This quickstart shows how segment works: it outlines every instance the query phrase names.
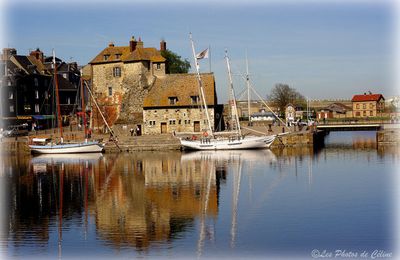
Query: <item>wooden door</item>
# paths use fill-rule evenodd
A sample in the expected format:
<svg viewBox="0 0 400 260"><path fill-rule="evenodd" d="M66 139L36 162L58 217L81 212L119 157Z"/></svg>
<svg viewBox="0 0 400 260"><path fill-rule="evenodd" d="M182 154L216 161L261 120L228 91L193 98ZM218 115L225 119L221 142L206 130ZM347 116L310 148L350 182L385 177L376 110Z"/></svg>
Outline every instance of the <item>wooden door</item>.
<svg viewBox="0 0 400 260"><path fill-rule="evenodd" d="M194 132L200 132L200 121L194 121Z"/></svg>
<svg viewBox="0 0 400 260"><path fill-rule="evenodd" d="M163 122L162 124L161 122L161 133L164 134L162 133L167 133L167 123Z"/></svg>

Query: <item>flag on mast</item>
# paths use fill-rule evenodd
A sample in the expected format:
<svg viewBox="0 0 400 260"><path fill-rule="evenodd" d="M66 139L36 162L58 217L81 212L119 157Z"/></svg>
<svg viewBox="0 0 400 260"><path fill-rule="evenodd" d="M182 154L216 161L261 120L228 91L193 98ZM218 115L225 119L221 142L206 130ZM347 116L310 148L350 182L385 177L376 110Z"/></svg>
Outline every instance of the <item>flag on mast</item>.
<svg viewBox="0 0 400 260"><path fill-rule="evenodd" d="M201 52L197 54L196 53L196 58L199 59L208 58L209 56L209 48L206 49Z"/></svg>

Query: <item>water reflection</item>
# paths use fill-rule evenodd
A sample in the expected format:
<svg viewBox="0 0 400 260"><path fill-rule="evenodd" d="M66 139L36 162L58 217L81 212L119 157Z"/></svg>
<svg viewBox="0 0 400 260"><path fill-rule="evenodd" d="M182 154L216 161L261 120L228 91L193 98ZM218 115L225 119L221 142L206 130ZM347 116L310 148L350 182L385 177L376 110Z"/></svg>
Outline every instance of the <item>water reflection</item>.
<svg viewBox="0 0 400 260"><path fill-rule="evenodd" d="M374 163L399 162L398 149L383 148L378 150L370 145L371 136L355 142L343 142L343 146L335 145L334 134L331 134L324 149L317 150L307 147L290 148L274 150L237 151L163 152L146 152L114 154L97 154L73 156L43 156L31 157L13 156L3 157L1 169L5 190L10 197L5 201L9 210L5 227L10 254L17 256L37 255L41 252L61 257L72 252L64 248L78 248L79 253L92 255L97 253L84 250L88 247L108 252L127 252L133 248L139 253L160 252L174 248L193 251L199 257L209 255L212 250L239 250L246 246L260 251L264 250L263 241L268 241L270 248L287 250L284 245L288 242L317 244L325 240L324 234L335 234L331 227L344 224L337 219L330 219L332 225L321 227L317 234L302 229L313 230L321 218L326 221L337 213L329 205L346 200L349 209L367 210L374 207L374 212L385 212L385 191L370 187L387 187L383 169L379 176L374 174L379 168ZM369 228L365 235L367 239L373 232L385 236L387 229L382 228L385 218L375 214L370 220L364 217L365 226L375 225L377 229ZM356 241L351 235L362 230L352 226L348 233L336 235L344 241ZM373 169L368 172L367 168L358 171L356 165L364 167L365 162L370 162ZM342 168L342 164L355 164L353 171ZM346 215L346 219L359 219L358 213ZM328 212L323 218L315 217L321 214L320 207ZM312 237L297 239L297 235ZM341 192L336 191L342 187L347 187ZM352 194L346 194L346 190L352 190ZM354 240L346 240L346 234ZM317 211L312 205L318 205Z"/></svg>

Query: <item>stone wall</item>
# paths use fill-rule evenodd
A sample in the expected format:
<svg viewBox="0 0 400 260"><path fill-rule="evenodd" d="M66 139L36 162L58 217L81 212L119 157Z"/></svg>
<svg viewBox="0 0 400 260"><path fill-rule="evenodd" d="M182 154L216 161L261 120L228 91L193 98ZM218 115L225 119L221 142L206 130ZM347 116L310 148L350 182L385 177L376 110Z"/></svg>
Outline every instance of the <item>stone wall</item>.
<svg viewBox="0 0 400 260"><path fill-rule="evenodd" d="M378 131L376 135L378 147L380 145L396 145L396 146L400 145L400 130L381 130L383 131Z"/></svg>
<svg viewBox="0 0 400 260"><path fill-rule="evenodd" d="M306 146L310 146L314 144L314 133L312 132L302 132L300 133L291 133L277 137L272 144L271 147L287 147Z"/></svg>
<svg viewBox="0 0 400 260"><path fill-rule="evenodd" d="M161 123L167 123L167 133L180 132L194 132L194 122L199 120L200 124L200 130L203 131L208 128L206 117L204 112L198 108L173 108L163 109L154 109L144 110L143 127L143 134L161 134ZM211 126L214 126L214 111L213 107L208 109L209 113L211 122Z"/></svg>
<svg viewBox="0 0 400 260"><path fill-rule="evenodd" d="M143 104L143 100L148 91L149 87L153 84L155 78L150 70L141 62L129 63L120 63L110 63L93 65L93 90L96 95L97 101L108 123L112 125L115 123L127 123L131 122L140 123L142 120ZM104 125L100 116L96 116L96 110L94 107L94 127L100 126L100 127ZM116 67L121 67L121 77L114 77L112 69ZM111 87L112 94L109 87Z"/></svg>

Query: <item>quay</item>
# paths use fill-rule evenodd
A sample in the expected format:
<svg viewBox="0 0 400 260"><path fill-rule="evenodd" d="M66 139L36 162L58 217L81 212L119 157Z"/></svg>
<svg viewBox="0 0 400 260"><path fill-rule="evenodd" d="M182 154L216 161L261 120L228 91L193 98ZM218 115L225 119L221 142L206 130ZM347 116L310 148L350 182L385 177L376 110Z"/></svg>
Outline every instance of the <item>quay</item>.
<svg viewBox="0 0 400 260"><path fill-rule="evenodd" d="M118 137L118 148L114 143L109 141L109 134L95 134L93 139L101 139L107 142L104 148L105 153L146 151L169 150L181 150L180 140L171 134L160 134L135 136L131 136L129 129L131 128L116 125L113 129ZM269 128L263 125L243 128L243 135L251 134L256 135L253 131L269 134L283 134L278 137L271 146L271 148L305 146L312 146L323 141L322 131L312 131L305 126L301 129L294 127L290 127L290 133L281 126L273 126ZM35 133L29 133L28 136L2 138L1 143L1 149L2 153L29 153L28 140ZM64 141L70 141L83 140L83 132L74 130L70 131L66 130L64 134ZM56 135L56 130L47 130L45 131L39 131L39 135Z"/></svg>
<svg viewBox="0 0 400 260"><path fill-rule="evenodd" d="M270 148L297 147L307 146L312 147L318 147L323 146L326 133L330 131L344 131L373 130L377 130L376 138L378 146L396 145L400 145L400 126L397 124L386 124L382 125L378 124L340 125L319 125L315 127L299 126L293 126L287 129L282 126L272 126L260 125L248 126L244 122L242 130L244 135L261 133L272 134L280 134L272 144ZM115 126L114 129L118 137L118 144L119 148L112 142L107 141L109 138L109 134L95 134L94 138L106 141L105 149L105 153L147 151L172 150L181 150L180 140L171 134L165 134L133 136L128 132L129 127ZM28 136L3 138L1 142L1 147L2 153L29 153L28 142ZM65 131L65 141L83 140L83 135L82 131L73 131ZM56 135L56 130L46 130L46 134L52 133Z"/></svg>

